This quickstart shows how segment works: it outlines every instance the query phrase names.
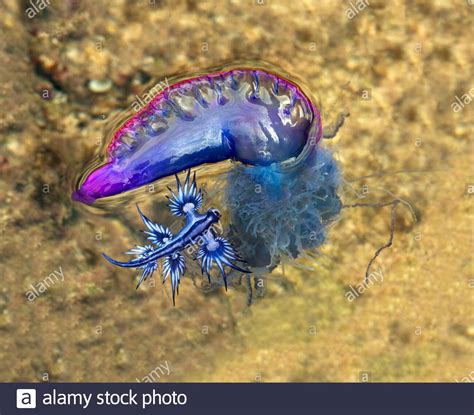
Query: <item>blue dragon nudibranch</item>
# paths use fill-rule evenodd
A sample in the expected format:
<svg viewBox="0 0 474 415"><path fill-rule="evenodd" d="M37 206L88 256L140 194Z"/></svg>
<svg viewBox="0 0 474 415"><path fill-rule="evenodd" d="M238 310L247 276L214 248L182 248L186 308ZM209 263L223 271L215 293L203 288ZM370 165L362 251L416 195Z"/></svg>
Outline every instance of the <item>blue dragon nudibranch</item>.
<svg viewBox="0 0 474 415"><path fill-rule="evenodd" d="M323 133L320 114L316 104L295 80L274 67L242 65L223 67L208 73L178 79L157 95L140 111L121 124L106 141L101 154L83 173L72 196L74 200L88 204L124 193L163 178L200 166L232 161L229 171L216 179L225 185L218 194L230 223L227 239L216 235L212 228L221 215L214 208L201 215L202 195L188 175L183 185L177 178L178 191L170 199L171 213L187 218L184 227L175 236L164 226L156 224L139 212L147 228L151 245L137 247L128 252L138 257L128 262L118 262L104 255L107 260L118 266L139 268L143 270L139 285L158 268L157 260L163 258L163 279L170 279L174 296L186 268L182 250L200 236L204 241L197 255L204 273L209 274L214 263L228 286L224 265L241 272L248 272L234 263L243 259L256 273L269 272L285 257L296 258L324 243L327 225L340 213L341 203L337 193L340 183L339 169L331 153L320 144Z"/></svg>
<svg viewBox="0 0 474 415"><path fill-rule="evenodd" d="M183 185L176 174L177 194L171 190L171 197L168 197L171 214L185 217L185 226L174 236L166 226L155 223L143 214L137 205L138 212L147 229L148 239L153 245L137 246L126 253L137 257L129 262L116 261L103 253L103 257L116 266L139 268L143 270L137 288L158 269L158 261L164 257L162 268L163 284L169 278L171 282L173 305L175 301L175 294L179 294L179 283L186 270L185 257L181 252L186 248L193 245L200 246L195 259L200 260L202 273L207 275L210 283L210 272L215 263L223 278L227 290L227 278L224 266L246 273L250 271L239 267L233 262L242 261L232 246L225 238L216 235L213 226L220 220L220 214L218 210L211 208L204 215L198 212L202 206L203 198L201 190L197 190L195 174L191 183L190 179L190 172L189 170Z"/></svg>

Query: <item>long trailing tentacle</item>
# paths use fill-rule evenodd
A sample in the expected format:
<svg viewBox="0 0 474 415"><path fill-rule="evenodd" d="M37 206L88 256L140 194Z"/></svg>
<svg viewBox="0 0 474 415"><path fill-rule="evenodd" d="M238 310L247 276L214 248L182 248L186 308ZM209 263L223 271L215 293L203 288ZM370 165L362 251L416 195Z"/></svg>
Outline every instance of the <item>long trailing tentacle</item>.
<svg viewBox="0 0 474 415"><path fill-rule="evenodd" d="M383 245L378 248L373 255L368 264L366 268L365 277L364 281L367 284L369 280L369 273L373 263L380 254L384 250L391 247L393 243L395 228L396 210L399 204L402 203L406 204L410 209L415 221L417 220L416 216L413 211L409 203L397 198L393 200L388 202L370 203L357 203L341 206L344 208L372 207L380 207L391 206L391 210L390 231L389 240Z"/></svg>
<svg viewBox="0 0 474 415"><path fill-rule="evenodd" d="M337 119L334 123L324 128L323 134L323 138L326 139L330 139L334 138L337 134L339 130L343 125L346 118L350 116L350 112L342 112L338 114Z"/></svg>

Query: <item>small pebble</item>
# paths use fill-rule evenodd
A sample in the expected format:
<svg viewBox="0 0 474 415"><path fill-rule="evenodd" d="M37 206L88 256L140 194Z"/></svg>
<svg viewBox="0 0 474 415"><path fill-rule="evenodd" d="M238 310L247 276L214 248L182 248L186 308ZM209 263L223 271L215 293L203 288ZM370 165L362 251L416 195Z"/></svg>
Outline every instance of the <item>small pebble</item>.
<svg viewBox="0 0 474 415"><path fill-rule="evenodd" d="M105 79L103 80L90 80L88 84L88 87L92 92L97 93L104 93L110 90L112 86L112 81L109 79Z"/></svg>
<svg viewBox="0 0 474 415"><path fill-rule="evenodd" d="M474 326L469 326L468 328L467 326L466 332L467 336L472 337L474 337Z"/></svg>

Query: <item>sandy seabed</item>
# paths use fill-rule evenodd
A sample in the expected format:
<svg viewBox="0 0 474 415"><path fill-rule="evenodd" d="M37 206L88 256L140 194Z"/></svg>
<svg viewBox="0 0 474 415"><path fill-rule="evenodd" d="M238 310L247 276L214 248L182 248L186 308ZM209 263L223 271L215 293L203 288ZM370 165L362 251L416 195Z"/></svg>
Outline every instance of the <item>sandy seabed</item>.
<svg viewBox="0 0 474 415"><path fill-rule="evenodd" d="M300 1L267 0L193 1L92 1L56 1L30 18L24 1L4 0L0 6L0 182L0 381L137 381L153 374L155 381L465 381L474 379L473 262L473 222L472 211L474 103L468 102L473 86L473 5L468 0L365 1ZM141 240L134 204L102 214L86 209L70 200L71 182L102 140L107 119L129 107L150 81L238 59L264 59L302 78L321 101L324 125L333 122L340 110L351 113L339 135L325 144L334 150L345 179L342 195L349 202L362 195L368 203L398 197L411 203L417 222L404 204L398 209L394 245L380 256L374 268L383 273L383 280L371 285L353 302L345 294L363 280L366 265L375 249L389 238L390 207L344 210L317 261L305 259L280 266L268 277L264 296L247 308L245 287L203 293L185 277L175 309L159 281L136 291L131 272L110 266L100 256L101 252L119 253ZM29 301L26 293L49 277L52 282L46 292ZM161 195L143 201L144 210L164 209ZM457 96L465 105L454 108ZM350 12L359 3L361 10Z"/></svg>

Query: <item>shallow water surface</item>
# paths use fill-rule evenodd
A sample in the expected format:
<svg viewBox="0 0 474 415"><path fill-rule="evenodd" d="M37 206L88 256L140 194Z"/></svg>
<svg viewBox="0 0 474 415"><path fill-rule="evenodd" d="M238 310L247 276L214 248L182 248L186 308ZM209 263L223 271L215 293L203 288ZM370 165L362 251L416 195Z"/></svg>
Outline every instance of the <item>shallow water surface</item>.
<svg viewBox="0 0 474 415"><path fill-rule="evenodd" d="M472 5L465 1L373 1L353 16L347 1L155 1L51 1L51 6L30 18L22 1L6 0L0 6L0 62L0 243L0 381L137 381L152 377L154 381L472 381L474 326L472 307L473 274L472 199L473 169L473 105L467 98L472 87ZM331 228L324 248L296 261L287 261L264 278L264 289L254 290L253 304L249 308L246 281L230 289L207 290L200 276L183 279L176 307L172 307L168 285L162 286L157 276L135 291L135 274L104 262L100 253L118 254L144 239L134 201L157 222L170 222L164 198L166 181L110 208L87 209L69 198L76 175L98 150L109 121L129 110L147 88L167 76L192 72L236 59L260 59L275 63L302 79L320 101L324 125L332 124L341 110L351 114L335 139L323 141L334 153L345 179L340 192L344 203L384 201L400 197L412 207L416 221L405 203L397 208L393 246L381 254L372 267L380 277L361 288L368 260L389 238L390 207L345 209ZM229 167L223 164L197 172L210 203L220 204L215 184Z"/></svg>

